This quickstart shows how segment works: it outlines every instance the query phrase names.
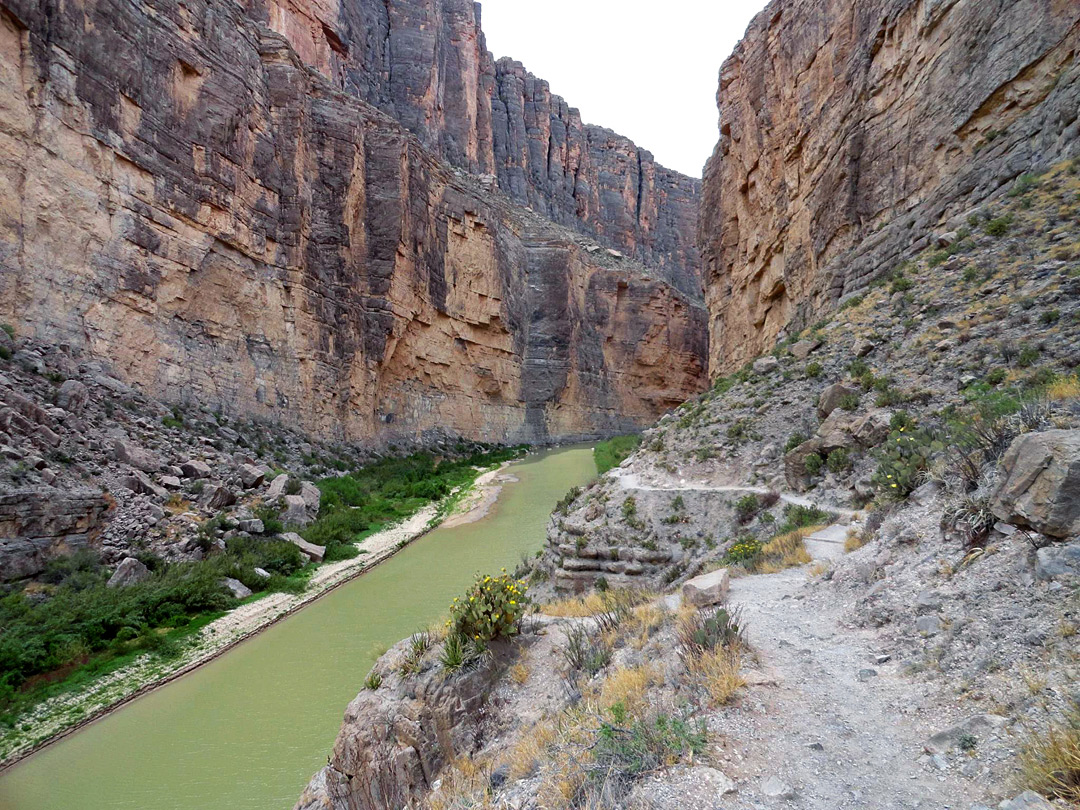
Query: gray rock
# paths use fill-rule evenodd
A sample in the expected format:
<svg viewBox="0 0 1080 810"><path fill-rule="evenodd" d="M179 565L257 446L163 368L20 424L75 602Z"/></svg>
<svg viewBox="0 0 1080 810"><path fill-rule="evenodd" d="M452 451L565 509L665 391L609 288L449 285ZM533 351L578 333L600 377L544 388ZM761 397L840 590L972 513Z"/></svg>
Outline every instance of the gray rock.
<svg viewBox="0 0 1080 810"><path fill-rule="evenodd" d="M126 587L149 579L152 575L149 569L137 559L132 557L126 557L120 564L106 583L107 587Z"/></svg>
<svg viewBox="0 0 1080 810"><path fill-rule="evenodd" d="M1054 805L1038 794L1033 791L1028 790L1009 800L1004 801L998 805L999 810L1054 810Z"/></svg>
<svg viewBox="0 0 1080 810"><path fill-rule="evenodd" d="M228 589L234 598L241 599L251 596L253 592L240 581L229 577L225 577L222 582Z"/></svg>
<svg viewBox="0 0 1080 810"><path fill-rule="evenodd" d="M305 502L302 496L298 495L286 495L284 498L285 507L283 515L284 522L289 525L304 526L308 525L312 520Z"/></svg>
<svg viewBox="0 0 1080 810"><path fill-rule="evenodd" d="M818 413L821 418L826 418L838 408L841 402L845 397L853 395L857 396L861 394L859 389L839 383L834 383L823 390L818 403Z"/></svg>
<svg viewBox="0 0 1080 810"><path fill-rule="evenodd" d="M916 599L916 610L920 613L933 613L938 611L942 605L942 599L938 594L930 590L925 590L920 593Z"/></svg>
<svg viewBox="0 0 1080 810"><path fill-rule="evenodd" d="M252 569L256 575L263 579L268 579L272 576L269 572L264 569L260 567L256 567Z"/></svg>
<svg viewBox="0 0 1080 810"><path fill-rule="evenodd" d="M940 632L940 621L938 617L933 615L919 617L916 621L915 625L916 631L923 635L934 635Z"/></svg>
<svg viewBox="0 0 1080 810"><path fill-rule="evenodd" d="M815 350L821 345L821 340L801 340L790 346L790 352L797 360L804 360Z"/></svg>
<svg viewBox="0 0 1080 810"><path fill-rule="evenodd" d="M852 353L857 357L864 357L874 351L876 344L869 340L864 338L860 338L855 340L852 346Z"/></svg>
<svg viewBox="0 0 1080 810"><path fill-rule="evenodd" d="M315 485L309 482L303 482L300 493L300 495L311 518L317 517L320 508L321 498L321 492Z"/></svg>
<svg viewBox="0 0 1080 810"><path fill-rule="evenodd" d="M250 464L245 464L240 466L238 473L241 483L245 489L251 489L260 486L264 480L264 473L257 467Z"/></svg>
<svg viewBox="0 0 1080 810"><path fill-rule="evenodd" d="M167 489L174 490L180 489L182 485L180 478L170 475L164 475L159 479L162 486Z"/></svg>
<svg viewBox="0 0 1080 810"><path fill-rule="evenodd" d="M205 497L205 503L208 508L215 511L236 503L236 495L231 489L224 485L219 485L208 488Z"/></svg>
<svg viewBox="0 0 1080 810"><path fill-rule="evenodd" d="M290 478L289 475L283 473L273 478L269 486L265 495L265 499L270 501L283 497Z"/></svg>
<svg viewBox="0 0 1080 810"><path fill-rule="evenodd" d="M152 454L146 450L122 439L114 439L112 448L114 457L119 461L127 464L145 472L151 473L156 472L160 469L162 463Z"/></svg>
<svg viewBox="0 0 1080 810"><path fill-rule="evenodd" d="M35 352L26 349L22 349L15 352L13 358L14 362L21 366L26 371L37 374L44 374L46 370L45 364L42 358Z"/></svg>
<svg viewBox="0 0 1080 810"><path fill-rule="evenodd" d="M123 479L123 483L127 488L136 493L149 495L162 500L168 500L169 494L164 488L157 485L150 479L148 475L140 470L133 470L131 474L127 476Z"/></svg>
<svg viewBox="0 0 1080 810"><path fill-rule="evenodd" d="M929 738L924 747L928 754L944 754L959 747L962 739L969 736L977 739L987 736L1001 727L1007 722L1007 718L999 715L987 714L980 714L968 717L960 723L936 733Z"/></svg>
<svg viewBox="0 0 1080 810"><path fill-rule="evenodd" d="M765 356L754 361L753 366L754 372L759 375L771 373L779 368L779 361L774 356Z"/></svg>
<svg viewBox="0 0 1080 810"><path fill-rule="evenodd" d="M767 797L787 800L795 797L795 790L788 784L776 776L769 776L761 782L761 793Z"/></svg>
<svg viewBox="0 0 1080 810"><path fill-rule="evenodd" d="M34 437L40 445L44 445L53 448L59 447L61 443L61 437L49 427L45 425L39 425L34 432Z"/></svg>
<svg viewBox="0 0 1080 810"><path fill-rule="evenodd" d="M875 669L869 668L863 668L857 674L857 679L861 682L865 682L870 680L878 675L878 673Z"/></svg>
<svg viewBox="0 0 1080 810"><path fill-rule="evenodd" d="M281 535L281 537L297 546L314 561L320 562L324 559L325 553L325 547L315 545L305 540L298 534L294 532L286 532Z"/></svg>
<svg viewBox="0 0 1080 810"><path fill-rule="evenodd" d="M1064 538L1080 535L1080 430L1053 430L1022 435L1013 441L1001 462L1000 482L991 499L991 509L1000 520L1029 528L1052 537Z"/></svg>
<svg viewBox="0 0 1080 810"><path fill-rule="evenodd" d="M724 568L692 578L685 583L682 588L683 599L692 604L698 606L721 604L727 599L730 579L728 569Z"/></svg>
<svg viewBox="0 0 1080 810"><path fill-rule="evenodd" d="M68 379L58 388L56 401L57 405L64 410L77 415L82 413L89 400L89 391L83 383L77 380Z"/></svg>
<svg viewBox="0 0 1080 810"><path fill-rule="evenodd" d="M1044 547L1037 550L1035 572L1037 579L1046 580L1062 577L1080 577L1080 539L1066 544L1057 544Z"/></svg>
<svg viewBox="0 0 1080 810"><path fill-rule="evenodd" d="M260 519L243 519L238 522L238 526L239 530L253 534L263 534L265 530L263 521Z"/></svg>
<svg viewBox="0 0 1080 810"><path fill-rule="evenodd" d="M190 479L200 479L209 478L211 474L210 467L203 461L193 459L183 462L180 466L183 476Z"/></svg>

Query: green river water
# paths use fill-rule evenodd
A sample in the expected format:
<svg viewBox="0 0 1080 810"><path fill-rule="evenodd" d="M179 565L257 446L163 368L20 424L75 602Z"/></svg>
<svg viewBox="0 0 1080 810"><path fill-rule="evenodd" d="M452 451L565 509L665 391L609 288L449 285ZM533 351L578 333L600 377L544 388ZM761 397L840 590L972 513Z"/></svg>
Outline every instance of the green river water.
<svg viewBox="0 0 1080 810"><path fill-rule="evenodd" d="M488 516L476 522L430 533L385 562L196 671L140 699L37 754L0 775L0 810L210 810L289 810L309 778L326 760L348 702L357 694L380 646L386 647L444 615L451 599L470 583L475 573L514 567L523 553L532 553L543 545L547 520L554 505L567 490L592 478L596 472L590 448L570 448L539 453L508 468L520 481L506 485Z"/></svg>

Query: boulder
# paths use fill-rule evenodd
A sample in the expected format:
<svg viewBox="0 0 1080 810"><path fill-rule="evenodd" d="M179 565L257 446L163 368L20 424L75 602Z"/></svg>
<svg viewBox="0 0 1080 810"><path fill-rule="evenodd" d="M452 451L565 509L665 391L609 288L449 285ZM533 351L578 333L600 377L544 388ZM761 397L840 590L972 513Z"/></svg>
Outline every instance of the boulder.
<svg viewBox="0 0 1080 810"><path fill-rule="evenodd" d="M310 517L313 519L318 516L321 500L321 493L317 486L309 482L304 482L301 487L300 496L303 500Z"/></svg>
<svg viewBox="0 0 1080 810"><path fill-rule="evenodd" d="M235 599L243 599L251 596L253 592L239 580L225 576L222 581Z"/></svg>
<svg viewBox="0 0 1080 810"><path fill-rule="evenodd" d="M721 604L726 601L729 587L729 569L723 568L715 571L692 578L685 583L682 588L683 599L696 607Z"/></svg>
<svg viewBox="0 0 1080 810"><path fill-rule="evenodd" d="M864 357L872 352L877 346L870 340L863 338L857 338L852 346L852 353L857 357Z"/></svg>
<svg viewBox="0 0 1080 810"><path fill-rule="evenodd" d="M319 562L323 561L325 554L325 547L315 545L305 540L298 534L294 532L286 532L281 535L281 537L297 546L314 561Z"/></svg>
<svg viewBox="0 0 1080 810"><path fill-rule="evenodd" d="M106 583L107 587L126 587L146 580L151 577L151 572L144 564L134 557L126 557L120 564Z"/></svg>
<svg viewBox="0 0 1080 810"><path fill-rule="evenodd" d="M164 475L159 479L162 486L171 490L176 490L181 488L182 484L180 478L172 475Z"/></svg>
<svg viewBox="0 0 1080 810"><path fill-rule="evenodd" d="M285 507L283 517L284 522L289 525L305 526L311 523L312 519L304 499L301 495L286 495L284 498Z"/></svg>
<svg viewBox="0 0 1080 810"><path fill-rule="evenodd" d="M1007 722L1007 718L999 715L989 714L977 714L969 717L957 724L934 734L926 742L924 748L929 754L944 754L958 747L965 737L974 737L976 741L994 732Z"/></svg>
<svg viewBox="0 0 1080 810"><path fill-rule="evenodd" d="M56 403L58 407L76 415L81 414L89 400L89 390L82 382L72 379L68 379L60 386L57 392Z"/></svg>
<svg viewBox="0 0 1080 810"><path fill-rule="evenodd" d="M266 570L260 567L256 567L252 569L256 575L263 579L267 579L271 578L271 574Z"/></svg>
<svg viewBox="0 0 1080 810"><path fill-rule="evenodd" d="M59 447L61 443L61 437L49 427L45 425L39 425L35 430L33 435L36 442L40 445L53 448Z"/></svg>
<svg viewBox="0 0 1080 810"><path fill-rule="evenodd" d="M1055 544L1038 549L1036 556L1035 574L1037 579L1048 580L1060 577L1075 577L1080 578L1080 540L1064 544Z"/></svg>
<svg viewBox="0 0 1080 810"><path fill-rule="evenodd" d="M797 359L801 361L806 359L809 355L821 345L821 340L800 340L792 345L789 350L792 355Z"/></svg>
<svg viewBox="0 0 1080 810"><path fill-rule="evenodd" d="M219 510L236 503L236 495L231 489L224 485L216 485L208 489L205 498L205 503L208 508L212 510Z"/></svg>
<svg viewBox="0 0 1080 810"><path fill-rule="evenodd" d="M851 395L859 396L861 393L859 389L840 383L835 383L826 387L820 396L818 404L818 414L823 419L827 417L837 409L844 398Z"/></svg>
<svg viewBox="0 0 1080 810"><path fill-rule="evenodd" d="M260 486L264 480L264 473L257 467L250 464L244 464L239 467L238 473L241 483L245 489L251 489Z"/></svg>
<svg viewBox="0 0 1080 810"><path fill-rule="evenodd" d="M286 488L290 479L289 475L283 473L273 478L264 497L268 501L273 501L284 496Z"/></svg>
<svg viewBox="0 0 1080 810"><path fill-rule="evenodd" d="M162 500L168 500L169 494L164 488L157 485L141 470L135 470L129 475L124 477L123 483L127 488L136 493L149 495Z"/></svg>
<svg viewBox="0 0 1080 810"><path fill-rule="evenodd" d="M779 361L774 356L765 356L754 361L753 365L753 369L756 374L768 374L779 368Z"/></svg>
<svg viewBox="0 0 1080 810"><path fill-rule="evenodd" d="M243 519L238 522L238 528L240 531L247 532L250 534L263 534L265 530L264 524L261 519Z"/></svg>
<svg viewBox="0 0 1080 810"><path fill-rule="evenodd" d="M1030 528L1051 537L1062 538L1080 535L1080 430L1052 430L1021 435L1012 442L1001 462L1000 481L991 498L991 510L1001 521Z"/></svg>
<svg viewBox="0 0 1080 810"><path fill-rule="evenodd" d="M157 472L161 467L160 461L148 451L123 439L114 439L112 448L114 457L116 460L148 473Z"/></svg>
<svg viewBox="0 0 1080 810"><path fill-rule="evenodd" d="M192 459L184 462L179 466L184 477L191 479L200 479L209 478L211 474L211 469L204 461Z"/></svg>

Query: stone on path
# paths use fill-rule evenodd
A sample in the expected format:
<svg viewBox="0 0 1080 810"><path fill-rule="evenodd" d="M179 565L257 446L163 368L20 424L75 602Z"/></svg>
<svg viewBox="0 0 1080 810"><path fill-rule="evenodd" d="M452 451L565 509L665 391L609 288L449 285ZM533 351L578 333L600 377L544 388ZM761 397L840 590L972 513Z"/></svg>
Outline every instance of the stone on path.
<svg viewBox="0 0 1080 810"><path fill-rule="evenodd" d="M792 799L795 795L795 790L788 784L776 776L768 776L761 784L761 791L766 797L784 799Z"/></svg>
<svg viewBox="0 0 1080 810"><path fill-rule="evenodd" d="M1042 796L1032 791L1028 790L1009 800L1004 801L998 806L1000 810L1053 810L1054 806Z"/></svg>
<svg viewBox="0 0 1080 810"><path fill-rule="evenodd" d="M942 754L947 753L960 745L962 739L968 736L974 737L977 741L981 737L992 733L1006 723L1007 719L1003 716L990 714L974 715L955 725L936 733L929 738L925 744L925 750L931 754Z"/></svg>
<svg viewBox="0 0 1080 810"><path fill-rule="evenodd" d="M727 568L722 569L692 578L683 585L682 592L684 600L698 607L711 605L722 604L727 598L730 580Z"/></svg>

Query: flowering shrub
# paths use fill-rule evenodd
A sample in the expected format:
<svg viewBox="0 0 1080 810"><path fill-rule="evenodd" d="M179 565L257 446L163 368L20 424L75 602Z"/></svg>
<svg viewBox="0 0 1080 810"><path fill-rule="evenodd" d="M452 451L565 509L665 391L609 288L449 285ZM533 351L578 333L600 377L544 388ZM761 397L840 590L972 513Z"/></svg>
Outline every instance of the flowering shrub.
<svg viewBox="0 0 1080 810"><path fill-rule="evenodd" d="M762 547L762 542L754 536L748 535L737 540L728 550L725 556L726 561L730 563L746 562L755 558L761 553Z"/></svg>
<svg viewBox="0 0 1080 810"><path fill-rule="evenodd" d="M462 598L455 598L450 608L450 618L448 624L450 633L471 641L485 642L502 637L508 637L516 634L529 601L527 594L528 587L524 580L516 580L504 572L498 577L485 576L479 577Z"/></svg>

